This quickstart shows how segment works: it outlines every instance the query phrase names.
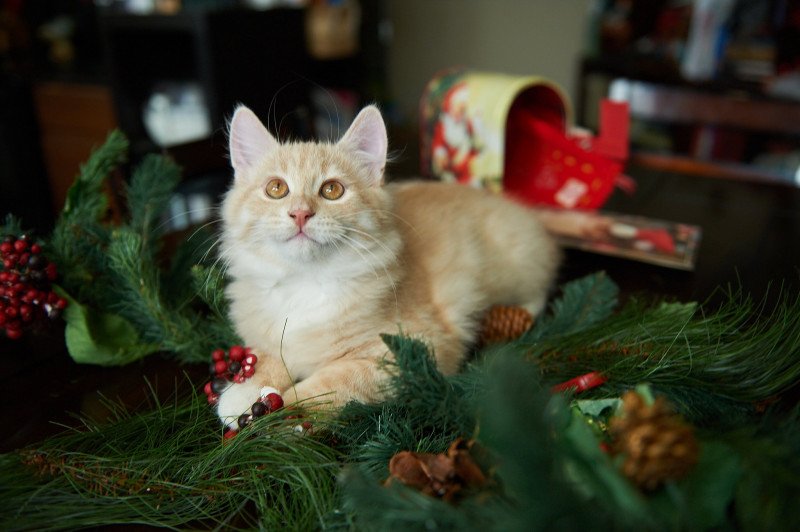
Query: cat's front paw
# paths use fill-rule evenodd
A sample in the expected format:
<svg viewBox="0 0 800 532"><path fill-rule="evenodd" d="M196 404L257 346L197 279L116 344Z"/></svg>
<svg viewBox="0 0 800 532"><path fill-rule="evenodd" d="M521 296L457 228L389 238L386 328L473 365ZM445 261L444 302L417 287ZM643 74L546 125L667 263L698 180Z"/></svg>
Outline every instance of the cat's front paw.
<svg viewBox="0 0 800 532"><path fill-rule="evenodd" d="M247 381L243 383L231 384L220 396L217 405L217 414L224 425L233 430L240 430L254 418L282 407L283 403L279 390L268 386L262 386L253 381Z"/></svg>

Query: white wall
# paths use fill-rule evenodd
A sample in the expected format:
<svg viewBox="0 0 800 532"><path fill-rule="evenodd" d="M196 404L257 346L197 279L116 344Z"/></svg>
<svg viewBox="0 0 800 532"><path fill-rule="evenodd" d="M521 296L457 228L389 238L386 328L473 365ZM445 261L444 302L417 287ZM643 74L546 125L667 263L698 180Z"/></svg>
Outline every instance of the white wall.
<svg viewBox="0 0 800 532"><path fill-rule="evenodd" d="M516 74L542 75L558 83L574 101L576 90L576 78L578 61L584 46L590 0L387 0L388 16L392 23L393 37L389 50L388 78L390 95L398 104L407 119L415 123L418 102L426 82L438 71L453 66L464 66L471 69Z"/></svg>

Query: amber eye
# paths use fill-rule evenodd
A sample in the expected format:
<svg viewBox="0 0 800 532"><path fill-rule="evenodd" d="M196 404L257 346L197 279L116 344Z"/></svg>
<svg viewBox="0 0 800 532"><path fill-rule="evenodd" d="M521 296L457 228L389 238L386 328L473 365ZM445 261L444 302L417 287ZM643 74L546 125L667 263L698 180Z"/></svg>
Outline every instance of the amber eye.
<svg viewBox="0 0 800 532"><path fill-rule="evenodd" d="M320 189L320 195L324 198L330 200L336 200L342 197L345 191L344 187L339 181L332 180L324 182Z"/></svg>
<svg viewBox="0 0 800 532"><path fill-rule="evenodd" d="M273 199L280 199L286 196L289 192L288 186L284 180L279 178L274 178L269 181L266 186L265 191L268 196Z"/></svg>

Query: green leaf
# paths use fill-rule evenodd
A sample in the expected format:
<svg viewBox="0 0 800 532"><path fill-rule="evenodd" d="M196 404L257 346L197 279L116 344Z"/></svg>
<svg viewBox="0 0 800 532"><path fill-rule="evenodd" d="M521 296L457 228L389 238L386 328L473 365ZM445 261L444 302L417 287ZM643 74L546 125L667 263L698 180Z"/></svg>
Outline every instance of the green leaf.
<svg viewBox="0 0 800 532"><path fill-rule="evenodd" d="M99 312L82 305L62 289L56 288L59 295L69 301L63 315L66 325L65 337L68 350L72 358L79 363L94 364L104 366L115 366L127 364L158 350L156 345L140 343L138 333L128 321L116 314Z"/></svg>
<svg viewBox="0 0 800 532"><path fill-rule="evenodd" d="M585 400L577 400L574 404L582 414L597 418L604 417L610 414L616 413L620 408L622 403L621 399L615 398L609 398L607 399Z"/></svg>

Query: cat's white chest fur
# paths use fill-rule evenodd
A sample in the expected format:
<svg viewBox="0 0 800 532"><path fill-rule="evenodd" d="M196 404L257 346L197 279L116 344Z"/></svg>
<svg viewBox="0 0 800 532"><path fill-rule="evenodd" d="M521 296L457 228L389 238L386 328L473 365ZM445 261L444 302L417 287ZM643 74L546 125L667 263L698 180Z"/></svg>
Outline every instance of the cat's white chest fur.
<svg viewBox="0 0 800 532"><path fill-rule="evenodd" d="M361 291L356 277L363 274L363 265L344 260L317 266L306 265L294 268L253 268L230 284L229 291L232 302L231 310L239 332L246 344L272 355L280 355L294 378L300 378L311 373L331 356L335 356L331 349L341 338L342 314L369 296Z"/></svg>

